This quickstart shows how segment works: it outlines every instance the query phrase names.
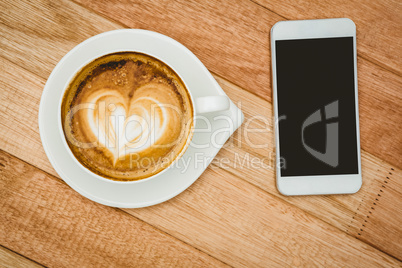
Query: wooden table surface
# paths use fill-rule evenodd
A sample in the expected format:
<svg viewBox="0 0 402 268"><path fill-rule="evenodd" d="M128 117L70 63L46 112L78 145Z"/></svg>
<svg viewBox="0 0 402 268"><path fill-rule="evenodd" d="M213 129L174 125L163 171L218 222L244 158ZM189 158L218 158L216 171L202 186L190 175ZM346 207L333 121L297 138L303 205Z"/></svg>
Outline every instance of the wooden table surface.
<svg viewBox="0 0 402 268"><path fill-rule="evenodd" d="M233 1L110 1L69 0L9 1L1 0L0 5L0 208L0 266L21 267L49 266L53 267L122 266L168 267L172 266L247 267L303 266L402 267L402 108L402 3L397 0L352 1L334 0L308 1L253 0ZM194 184L180 195L162 204L142 209L117 209L95 203L81 196L62 181L47 159L40 140L38 126L38 107L45 82L55 65L70 49L93 35L120 28L137 28L155 31L171 37L188 47L204 63L227 94L245 113L245 122L219 153L217 159L230 159L225 168L213 163ZM363 185L358 193L350 195L283 197L276 189L273 165L272 100L269 35L271 27L279 20L325 18L349 17L357 24L358 75ZM252 158L271 163L269 168L253 168ZM247 126L264 130L246 137L243 133ZM257 114L270 119L271 124L258 120L249 120ZM247 161L237 168L235 156ZM251 146L269 142L267 146Z"/></svg>

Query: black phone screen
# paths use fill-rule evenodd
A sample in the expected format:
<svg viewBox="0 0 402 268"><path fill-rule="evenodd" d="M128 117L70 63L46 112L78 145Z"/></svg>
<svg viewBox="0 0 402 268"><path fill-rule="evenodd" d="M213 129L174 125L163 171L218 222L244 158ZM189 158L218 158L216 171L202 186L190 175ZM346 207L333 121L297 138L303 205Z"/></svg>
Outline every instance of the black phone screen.
<svg viewBox="0 0 402 268"><path fill-rule="evenodd" d="M338 38L301 39L293 40L276 40L277 101L278 109L279 150L281 161L281 176L333 175L338 174L358 174L358 150L357 145L354 70L354 58L353 37L342 37Z"/></svg>

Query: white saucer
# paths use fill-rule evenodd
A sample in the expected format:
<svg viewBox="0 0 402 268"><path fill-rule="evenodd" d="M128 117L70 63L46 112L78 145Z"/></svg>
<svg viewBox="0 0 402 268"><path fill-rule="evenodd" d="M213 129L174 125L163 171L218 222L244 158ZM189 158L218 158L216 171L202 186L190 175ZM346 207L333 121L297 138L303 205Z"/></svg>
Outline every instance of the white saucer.
<svg viewBox="0 0 402 268"><path fill-rule="evenodd" d="M169 200L189 187L204 171L229 137L243 122L243 113L231 102L231 110L205 116L210 123L210 127L205 119L197 119L196 128L193 138L192 143L180 160L160 176L150 180L146 180L135 183L116 183L98 179L79 167L63 143L58 126L58 101L61 97L66 86L77 70L100 55L121 51L133 51L142 52L153 56L169 64L182 78L195 98L212 95L226 95L206 68L192 52L176 41L158 33L143 30L123 29L104 33L93 37L78 45L62 58L51 74L45 86L40 103L39 116L39 126L41 139L46 153L52 165L63 180L80 194L96 202L110 206L126 208L133 208L151 206ZM189 164L186 170L184 163Z"/></svg>

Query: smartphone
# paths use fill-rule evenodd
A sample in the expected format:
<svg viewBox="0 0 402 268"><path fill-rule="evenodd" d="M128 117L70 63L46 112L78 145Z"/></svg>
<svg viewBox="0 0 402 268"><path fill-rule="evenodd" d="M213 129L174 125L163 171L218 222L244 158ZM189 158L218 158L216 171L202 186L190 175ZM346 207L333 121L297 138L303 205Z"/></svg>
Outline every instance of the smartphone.
<svg viewBox="0 0 402 268"><path fill-rule="evenodd" d="M349 194L357 192L362 185L358 110L358 98L356 58L356 27L352 20L345 18L332 19L289 21L282 21L275 24L271 30L273 98L275 123L277 189L285 195Z"/></svg>

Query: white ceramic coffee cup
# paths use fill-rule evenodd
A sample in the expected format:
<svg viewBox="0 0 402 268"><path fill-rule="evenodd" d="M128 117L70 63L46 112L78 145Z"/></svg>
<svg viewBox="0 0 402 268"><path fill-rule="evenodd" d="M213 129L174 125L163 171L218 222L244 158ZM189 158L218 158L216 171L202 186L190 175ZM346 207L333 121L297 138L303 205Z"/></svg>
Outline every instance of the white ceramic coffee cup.
<svg viewBox="0 0 402 268"><path fill-rule="evenodd" d="M167 65L179 76L186 88L191 100L193 109L193 121L196 125L196 119L198 115L223 111L230 109L230 99L225 95L206 96L194 98L191 88L189 88L182 76L165 60L160 59L156 56L145 51L127 50L126 49L117 51L115 50L108 52L104 52L92 58L84 64L73 73L68 83L67 82L58 104L58 126L62 141L64 146L72 158L76 163L78 168L82 169L89 174L96 177L101 180L105 180L112 183L122 184L143 182L143 181L152 179L160 176L180 159L190 145L193 137L195 126L193 127L191 132L188 136L186 144L170 165L158 173L146 178L132 181L119 181L108 179L92 172L78 161L72 152L68 144L64 134L62 120L66 120L61 116L61 109L64 93L67 90L71 80L75 77L76 73L92 61L103 56L119 52L136 52L148 55L161 61Z"/></svg>

